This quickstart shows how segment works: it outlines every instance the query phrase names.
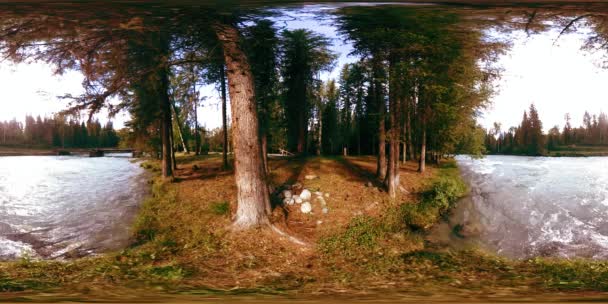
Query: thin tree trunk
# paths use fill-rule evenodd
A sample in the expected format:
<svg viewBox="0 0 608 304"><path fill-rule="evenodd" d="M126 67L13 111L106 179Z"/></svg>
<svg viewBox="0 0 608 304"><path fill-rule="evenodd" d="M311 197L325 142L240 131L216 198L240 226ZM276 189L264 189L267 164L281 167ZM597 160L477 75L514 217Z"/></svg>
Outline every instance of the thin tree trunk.
<svg viewBox="0 0 608 304"><path fill-rule="evenodd" d="M234 26L223 23L215 23L214 29L223 49L227 72L232 115L232 127L235 159L234 163L237 192L237 211L234 226L240 229L250 228L270 223L268 217L271 210L259 136L259 126L254 89L253 76L246 56L239 44L240 37L238 31Z"/></svg>
<svg viewBox="0 0 608 304"><path fill-rule="evenodd" d="M223 169L228 169L228 145L229 145L228 141L227 118L227 100L226 87L225 72L224 65L221 65L220 78L221 83L220 85L221 89L222 109L222 122L223 138L222 161L222 165Z"/></svg>
<svg viewBox="0 0 608 304"><path fill-rule="evenodd" d="M161 172L163 178L168 178L173 175L171 137L172 128L171 115L171 107L168 92L169 87L168 72L167 68L164 67L159 70L160 82L159 94L160 100L161 128ZM163 55L168 53L168 39L166 39L165 34L161 34L160 45L160 51Z"/></svg>
<svg viewBox="0 0 608 304"><path fill-rule="evenodd" d="M182 128L180 121L175 104L172 100L171 104L175 118L181 143L185 153L188 154L190 153L187 145L184 138Z"/></svg>
<svg viewBox="0 0 608 304"><path fill-rule="evenodd" d="M426 166L426 117L423 117L421 121L421 139L419 167L418 171L422 173L425 172Z"/></svg>
<svg viewBox="0 0 608 304"><path fill-rule="evenodd" d="M175 154L175 143L174 136L172 128L171 129L170 134L170 138L171 156L171 160L172 166L174 171L177 170L177 166Z"/></svg>
<svg viewBox="0 0 608 304"><path fill-rule="evenodd" d="M193 98L194 111L195 131L195 155L200 155L200 149L201 147L199 130L198 121L198 101L194 99L194 95Z"/></svg>
<svg viewBox="0 0 608 304"><path fill-rule="evenodd" d="M318 139L318 143L317 154L319 157L322 153L322 130L323 126L322 119L322 111L320 107L319 109L319 126Z"/></svg>
<svg viewBox="0 0 608 304"><path fill-rule="evenodd" d="M377 89L376 97L378 105L379 112L378 139L378 149L377 166L377 170L376 174L379 179L382 180L385 178L387 170L386 153L386 141L385 118L385 104L384 100L379 92L379 88L375 88Z"/></svg>
<svg viewBox="0 0 608 304"><path fill-rule="evenodd" d="M170 135L171 131L171 115L169 103L169 99L166 92L161 92L161 142L162 146L161 159L161 166L162 176L165 178L171 177L173 172L172 171L172 152ZM161 82L166 82L166 75L161 79Z"/></svg>
<svg viewBox="0 0 608 304"><path fill-rule="evenodd" d="M411 117L411 113L414 108L414 100L412 99L409 103L408 109L406 111L406 135L407 153L410 161L415 159L415 155L413 146L412 134Z"/></svg>

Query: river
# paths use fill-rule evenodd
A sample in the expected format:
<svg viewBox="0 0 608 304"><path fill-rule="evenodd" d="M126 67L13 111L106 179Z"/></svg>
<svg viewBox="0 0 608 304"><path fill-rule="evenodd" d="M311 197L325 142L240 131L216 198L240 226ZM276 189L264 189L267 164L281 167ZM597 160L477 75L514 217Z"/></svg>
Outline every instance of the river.
<svg viewBox="0 0 608 304"><path fill-rule="evenodd" d="M28 156L0 157L0 260L12 259L24 255L43 258L59 258L88 255L120 248L127 244L130 233L129 229L139 204L147 193L145 171L136 163L132 163L127 155L114 155L109 157L93 158L74 156Z"/></svg>
<svg viewBox="0 0 608 304"><path fill-rule="evenodd" d="M457 159L463 177L470 187L470 196L460 201L450 221L453 235L473 241L477 245L511 258L527 258L537 256L568 257L579 257L601 259L608 259L608 157L572 158L529 157L513 156L488 156L482 159L473 159L460 155Z"/></svg>

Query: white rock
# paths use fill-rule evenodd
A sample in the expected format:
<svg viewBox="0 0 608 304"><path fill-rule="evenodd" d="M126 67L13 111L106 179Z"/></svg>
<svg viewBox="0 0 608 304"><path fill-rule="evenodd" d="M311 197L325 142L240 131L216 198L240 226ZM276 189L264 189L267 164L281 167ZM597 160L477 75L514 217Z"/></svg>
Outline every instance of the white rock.
<svg viewBox="0 0 608 304"><path fill-rule="evenodd" d="M282 193L283 197L286 198L291 198L292 196L292 192L289 190L284 190Z"/></svg>
<svg viewBox="0 0 608 304"><path fill-rule="evenodd" d="M319 220L317 220L316 224L319 225L323 223L323 221Z"/></svg>
<svg viewBox="0 0 608 304"><path fill-rule="evenodd" d="M318 178L318 176L314 175L306 175L305 178L307 180L312 180Z"/></svg>
<svg viewBox="0 0 608 304"><path fill-rule="evenodd" d="M329 193L325 193L325 197L328 198L330 197L330 194Z"/></svg>
<svg viewBox="0 0 608 304"><path fill-rule="evenodd" d="M328 212L328 208L327 207L323 207L322 209L322 213L325 214L329 213Z"/></svg>
<svg viewBox="0 0 608 304"><path fill-rule="evenodd" d="M294 201L293 198L284 198L283 200L283 204L286 205L293 205Z"/></svg>
<svg viewBox="0 0 608 304"><path fill-rule="evenodd" d="M296 195L293 198L295 202L295 203L300 204L303 202L302 198L300 196Z"/></svg>
<svg viewBox="0 0 608 304"><path fill-rule="evenodd" d="M373 185L371 181L369 181L364 185L367 187L372 187Z"/></svg>
<svg viewBox="0 0 608 304"><path fill-rule="evenodd" d="M315 194L317 196L321 196L324 194L322 192L316 191Z"/></svg>
<svg viewBox="0 0 608 304"><path fill-rule="evenodd" d="M312 205L308 202L304 202L301 206L300 208L301 212L307 214L311 212L312 210Z"/></svg>
<svg viewBox="0 0 608 304"><path fill-rule="evenodd" d="M308 189L304 189L300 194L300 198L304 201L309 201L311 198L311 193Z"/></svg>

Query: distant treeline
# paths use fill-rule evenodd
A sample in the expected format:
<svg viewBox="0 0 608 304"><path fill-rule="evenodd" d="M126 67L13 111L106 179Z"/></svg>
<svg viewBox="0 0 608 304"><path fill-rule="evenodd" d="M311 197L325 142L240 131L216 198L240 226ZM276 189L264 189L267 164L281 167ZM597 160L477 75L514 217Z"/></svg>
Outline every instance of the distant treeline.
<svg viewBox="0 0 608 304"><path fill-rule="evenodd" d="M506 131L501 131L501 125L498 123L494 123L494 127L486 131L485 146L488 153L493 154L510 154L533 155L542 155L555 150L560 150L560 147L580 145L591 145L595 146L604 145L608 145L608 117L605 113L601 112L597 115L591 115L586 111L583 117L583 125L576 128L572 127L570 114L565 114L565 125L561 130L557 125L550 129L546 135L542 131L542 123L538 117L538 113L534 105L531 105L528 111L524 111L522 122L518 127L511 127Z"/></svg>
<svg viewBox="0 0 608 304"><path fill-rule="evenodd" d="M14 119L10 121L0 122L0 145L23 146L46 147L81 148L104 147L117 147L119 142L119 137L113 126L112 122L109 122L103 127L98 120L87 122L82 122L72 119L69 120L63 117L47 118L35 117L27 115L24 123Z"/></svg>

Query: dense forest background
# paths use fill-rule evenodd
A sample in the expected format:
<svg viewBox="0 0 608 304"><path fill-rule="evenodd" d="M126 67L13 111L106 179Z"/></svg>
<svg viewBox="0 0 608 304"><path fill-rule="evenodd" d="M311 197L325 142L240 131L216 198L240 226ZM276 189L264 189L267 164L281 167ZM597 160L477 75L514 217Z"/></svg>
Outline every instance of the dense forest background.
<svg viewBox="0 0 608 304"><path fill-rule="evenodd" d="M117 147L119 143L119 136L113 126L111 121L102 126L98 120L89 121L85 123L74 119L69 119L59 116L52 118L33 117L29 115L25 117L25 124L15 119L8 121L0 122L0 145L11 146L22 146L46 148L48 147L77 148Z"/></svg>
<svg viewBox="0 0 608 304"><path fill-rule="evenodd" d="M486 153L493 154L504 154L527 155L537 156L538 155L544 155L552 151L559 151L578 148L576 146L599 147L608 145L608 116L603 112L591 115L586 111L583 117L583 124L578 127L573 127L571 123L571 117L569 113L564 114L565 123L564 127L560 130L559 126L553 126L545 135L538 112L534 104L531 104L529 109L524 112L521 124L516 127L511 127L507 130L502 130L502 125L496 121L493 127L485 131L485 143Z"/></svg>

